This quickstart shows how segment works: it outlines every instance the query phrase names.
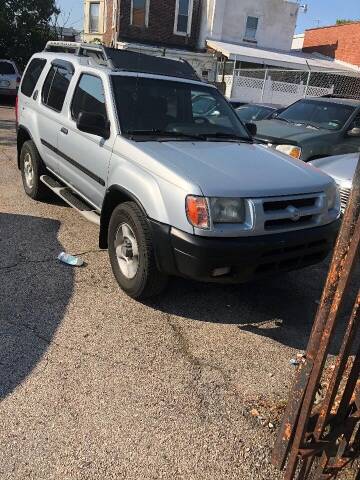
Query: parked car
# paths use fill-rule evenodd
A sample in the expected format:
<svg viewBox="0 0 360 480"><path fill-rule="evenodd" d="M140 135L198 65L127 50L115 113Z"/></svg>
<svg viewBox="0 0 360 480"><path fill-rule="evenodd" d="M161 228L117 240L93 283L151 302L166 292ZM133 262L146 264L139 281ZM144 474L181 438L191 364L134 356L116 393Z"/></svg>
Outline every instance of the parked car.
<svg viewBox="0 0 360 480"><path fill-rule="evenodd" d="M21 80L21 76L19 71L15 63L10 60L0 59L0 95L15 96L17 95L18 88Z"/></svg>
<svg viewBox="0 0 360 480"><path fill-rule="evenodd" d="M255 122L257 127L257 138L264 141L277 150L296 158L306 161L328 156L356 152L360 151L360 100L354 100L338 98L313 98L300 100L289 106L274 119Z"/></svg>
<svg viewBox="0 0 360 480"><path fill-rule="evenodd" d="M239 107L235 109L239 117L244 123L248 122L252 122L265 119L272 118L275 114L283 112L283 107L280 105L271 104L263 103L249 103Z"/></svg>
<svg viewBox="0 0 360 480"><path fill-rule="evenodd" d="M307 266L323 260L332 249L339 225L340 208L336 185L331 177L255 142L217 88L201 82L192 68L185 62L87 44L79 45L75 54L48 51L52 42L46 50L33 56L26 69L19 93L17 113L17 132L18 162L25 191L33 200L42 198L49 187L85 217L100 225L99 246L108 250L113 272L121 288L133 298L142 298L157 294L164 288L169 275L178 275L203 281L238 282ZM214 98L218 114L209 116L194 115L194 100L200 95Z"/></svg>
<svg viewBox="0 0 360 480"><path fill-rule="evenodd" d="M360 156L357 152L356 154L350 154L328 157L315 160L311 162L312 165L320 169L332 177L338 185L340 193L341 203L341 209L343 213L346 208L350 195L354 176L356 168Z"/></svg>

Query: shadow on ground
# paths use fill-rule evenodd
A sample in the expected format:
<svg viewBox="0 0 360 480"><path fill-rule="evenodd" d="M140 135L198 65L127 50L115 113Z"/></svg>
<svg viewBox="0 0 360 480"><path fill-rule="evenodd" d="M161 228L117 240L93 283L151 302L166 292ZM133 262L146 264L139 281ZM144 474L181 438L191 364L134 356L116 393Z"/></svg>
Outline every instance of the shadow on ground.
<svg viewBox="0 0 360 480"><path fill-rule="evenodd" d="M326 278L329 264L325 262L317 266L247 284L231 285L204 284L182 279L173 279L165 295L157 299L146 303L151 307L167 313L204 322L223 324L237 325L239 329L270 338L287 346L301 350L306 348L319 301ZM359 272L357 272L346 300L339 324L340 328L351 309L357 290ZM336 354L338 350L340 337L336 335L330 353Z"/></svg>
<svg viewBox="0 0 360 480"><path fill-rule="evenodd" d="M4 398L23 382L44 355L63 317L72 294L74 283L74 274L71 268L59 263L56 258L62 247L57 238L60 222L50 219L0 213L0 377L0 398Z"/></svg>

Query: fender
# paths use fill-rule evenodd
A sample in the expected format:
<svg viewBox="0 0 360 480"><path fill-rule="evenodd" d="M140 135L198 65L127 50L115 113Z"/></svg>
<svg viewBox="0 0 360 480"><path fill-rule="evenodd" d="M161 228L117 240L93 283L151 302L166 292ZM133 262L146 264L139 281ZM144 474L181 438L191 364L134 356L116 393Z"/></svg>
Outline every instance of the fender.
<svg viewBox="0 0 360 480"><path fill-rule="evenodd" d="M32 135L28 128L21 124L20 123L17 127L17 165L19 170L20 168L20 158L21 148L24 142L30 139L31 140L35 143ZM25 132L26 134L22 133Z"/></svg>
<svg viewBox="0 0 360 480"><path fill-rule="evenodd" d="M106 249L108 246L107 238L108 228L112 212L116 206L127 201L132 201L137 204L143 213L146 218L148 218L147 212L138 198L134 194L130 192L126 189L118 185L113 185L106 190L106 191L102 207L100 221L99 246L102 249Z"/></svg>

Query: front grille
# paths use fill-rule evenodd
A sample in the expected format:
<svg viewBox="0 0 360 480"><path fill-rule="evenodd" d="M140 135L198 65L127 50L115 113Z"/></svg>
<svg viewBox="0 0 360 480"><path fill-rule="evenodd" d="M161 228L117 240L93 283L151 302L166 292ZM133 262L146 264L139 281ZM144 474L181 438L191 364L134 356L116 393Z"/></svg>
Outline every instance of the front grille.
<svg viewBox="0 0 360 480"><path fill-rule="evenodd" d="M319 216L324 213L326 207L326 203L324 194L312 194L308 195L272 198L267 198L262 200L263 214L263 229L267 232L285 230L294 230L315 225Z"/></svg>
<svg viewBox="0 0 360 480"><path fill-rule="evenodd" d="M341 209L342 212L344 213L348 203L351 191L351 189L349 188L340 187L339 189L340 193Z"/></svg>
<svg viewBox="0 0 360 480"><path fill-rule="evenodd" d="M292 206L296 208L311 207L315 205L316 199L317 198L311 197L309 198L291 199L276 201L265 201L263 204L265 212L281 210L284 210L289 207Z"/></svg>

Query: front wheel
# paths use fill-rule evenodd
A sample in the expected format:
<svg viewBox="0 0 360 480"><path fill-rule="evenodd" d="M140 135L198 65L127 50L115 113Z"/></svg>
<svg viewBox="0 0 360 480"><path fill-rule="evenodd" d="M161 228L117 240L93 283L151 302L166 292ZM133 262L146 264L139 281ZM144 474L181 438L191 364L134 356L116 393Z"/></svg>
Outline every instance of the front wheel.
<svg viewBox="0 0 360 480"><path fill-rule="evenodd" d="M165 288L167 281L167 276L159 271L156 264L151 231L145 216L135 202L127 202L117 206L113 212L110 221L108 235L108 247L110 260L113 272L120 287L131 297L135 299L139 299L148 298L159 294Z"/></svg>

